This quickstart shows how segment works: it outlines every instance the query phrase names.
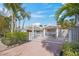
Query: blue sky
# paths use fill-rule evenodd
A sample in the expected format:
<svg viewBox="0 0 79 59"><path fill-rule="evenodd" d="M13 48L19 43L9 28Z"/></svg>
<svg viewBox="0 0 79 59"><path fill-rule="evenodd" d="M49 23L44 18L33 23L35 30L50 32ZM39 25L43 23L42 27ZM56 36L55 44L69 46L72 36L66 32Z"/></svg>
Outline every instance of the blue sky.
<svg viewBox="0 0 79 59"><path fill-rule="evenodd" d="M37 4L33 3L29 3L31 4L24 4L23 7L24 7L26 11L31 12L31 19L28 21L26 21L26 24L39 23L48 25L46 24L49 24L56 25L55 14L58 9L63 5L59 3L48 3L50 4L46 3L35 3Z"/></svg>
<svg viewBox="0 0 79 59"><path fill-rule="evenodd" d="M39 23L47 25L48 24L56 25L55 15L56 11L63 5L60 3L29 3L25 4L24 2L23 7L24 7L26 11L31 13L31 16L30 20L27 20L26 18L25 25L27 25L35 23ZM2 4L0 4L0 7L2 7Z"/></svg>

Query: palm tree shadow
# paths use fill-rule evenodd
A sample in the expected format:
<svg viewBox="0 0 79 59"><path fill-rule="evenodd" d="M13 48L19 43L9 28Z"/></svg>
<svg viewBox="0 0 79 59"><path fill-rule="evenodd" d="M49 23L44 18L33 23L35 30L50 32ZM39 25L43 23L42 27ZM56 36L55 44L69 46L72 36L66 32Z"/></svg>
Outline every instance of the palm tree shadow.
<svg viewBox="0 0 79 59"><path fill-rule="evenodd" d="M52 38L44 40L42 42L43 49L44 48L51 53L55 55L53 56L59 56L63 45L63 41L54 39Z"/></svg>

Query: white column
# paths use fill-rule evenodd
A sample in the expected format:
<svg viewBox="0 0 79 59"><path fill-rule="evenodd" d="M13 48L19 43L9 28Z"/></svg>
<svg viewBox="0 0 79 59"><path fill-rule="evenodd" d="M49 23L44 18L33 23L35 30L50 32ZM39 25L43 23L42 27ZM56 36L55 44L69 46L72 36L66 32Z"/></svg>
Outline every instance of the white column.
<svg viewBox="0 0 79 59"><path fill-rule="evenodd" d="M32 39L34 39L34 25L32 28Z"/></svg>
<svg viewBox="0 0 79 59"><path fill-rule="evenodd" d="M31 37L31 32L29 32L29 40L33 39Z"/></svg>
<svg viewBox="0 0 79 59"><path fill-rule="evenodd" d="M45 36L45 27L44 29L44 38Z"/></svg>
<svg viewBox="0 0 79 59"><path fill-rule="evenodd" d="M43 25L43 35L45 38L46 30L45 32L45 27Z"/></svg>
<svg viewBox="0 0 79 59"><path fill-rule="evenodd" d="M56 37L58 40L59 30L57 26L56 33Z"/></svg>

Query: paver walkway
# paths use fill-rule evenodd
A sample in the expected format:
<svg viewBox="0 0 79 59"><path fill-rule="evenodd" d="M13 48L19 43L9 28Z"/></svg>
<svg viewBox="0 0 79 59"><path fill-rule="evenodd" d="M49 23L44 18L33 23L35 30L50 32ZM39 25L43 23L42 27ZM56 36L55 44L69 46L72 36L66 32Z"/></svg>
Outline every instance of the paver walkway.
<svg viewBox="0 0 79 59"><path fill-rule="evenodd" d="M1 42L1 37L0 40L0 51L2 51L6 49L8 47Z"/></svg>
<svg viewBox="0 0 79 59"><path fill-rule="evenodd" d="M25 56L45 56L48 55L46 56L50 55L54 55L52 54L46 50L46 49L42 47L41 41L43 38L38 39L40 38L36 39L28 43L26 43L20 46L7 50L0 53L0 55L13 56L23 55L23 56L27 55Z"/></svg>
<svg viewBox="0 0 79 59"><path fill-rule="evenodd" d="M0 55L7 56L54 56L54 52L52 52L48 50L47 49L44 44L46 44L42 41L44 41L44 38L42 37L38 37L40 38L37 38L30 42L26 43L14 48L1 52L0 51ZM54 45L52 47L54 48L55 44L54 42ZM55 50L56 49L54 49L54 50Z"/></svg>
<svg viewBox="0 0 79 59"><path fill-rule="evenodd" d="M1 40L0 42L0 51L2 51L6 49L8 47L6 46L5 45L1 43Z"/></svg>

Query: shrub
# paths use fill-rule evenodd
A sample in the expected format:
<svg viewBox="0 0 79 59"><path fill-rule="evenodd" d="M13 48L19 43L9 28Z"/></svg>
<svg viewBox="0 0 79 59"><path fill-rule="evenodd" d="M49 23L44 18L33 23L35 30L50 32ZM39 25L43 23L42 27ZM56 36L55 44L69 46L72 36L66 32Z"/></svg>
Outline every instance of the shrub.
<svg viewBox="0 0 79 59"><path fill-rule="evenodd" d="M27 40L28 42L28 33L22 32L18 32L20 33L16 33L16 39L18 44L21 44L26 42Z"/></svg>
<svg viewBox="0 0 79 59"><path fill-rule="evenodd" d="M24 32L12 32L14 33L9 32L5 34L5 37L1 40L3 44L7 45L8 46L14 45L17 44L22 44L28 41L28 33Z"/></svg>
<svg viewBox="0 0 79 59"><path fill-rule="evenodd" d="M66 42L63 46L62 55L67 56L78 56L79 54L79 43L70 42L72 43L70 43Z"/></svg>

